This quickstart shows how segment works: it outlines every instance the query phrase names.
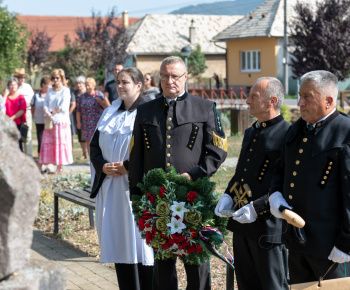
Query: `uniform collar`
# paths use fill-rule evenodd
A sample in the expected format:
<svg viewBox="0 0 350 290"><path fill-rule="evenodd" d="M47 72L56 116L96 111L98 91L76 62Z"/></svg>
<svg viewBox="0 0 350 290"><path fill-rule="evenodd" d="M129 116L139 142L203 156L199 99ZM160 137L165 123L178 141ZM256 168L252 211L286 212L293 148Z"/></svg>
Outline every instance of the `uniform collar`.
<svg viewBox="0 0 350 290"><path fill-rule="evenodd" d="M274 117L274 118L264 122L259 123L257 120L253 125L253 127L256 129L261 129L270 127L278 123L284 119L282 115L282 114L277 115L279 116Z"/></svg>
<svg viewBox="0 0 350 290"><path fill-rule="evenodd" d="M340 113L335 109L334 111L314 124L315 125L311 125L315 128L320 128L324 126L336 118ZM304 128L308 128L306 127L310 124L303 120Z"/></svg>
<svg viewBox="0 0 350 290"><path fill-rule="evenodd" d="M186 92L184 92L184 93L174 99L170 99L166 97L163 94L164 99L164 103L166 107L167 106L169 105L171 101L175 101L177 102L185 100L186 96L187 98L188 93Z"/></svg>
<svg viewBox="0 0 350 290"><path fill-rule="evenodd" d="M130 107L128 111L131 112L132 112L137 109L137 107L141 104L145 102L143 97L139 96L134 102L131 107ZM125 105L123 100L118 110L126 111Z"/></svg>

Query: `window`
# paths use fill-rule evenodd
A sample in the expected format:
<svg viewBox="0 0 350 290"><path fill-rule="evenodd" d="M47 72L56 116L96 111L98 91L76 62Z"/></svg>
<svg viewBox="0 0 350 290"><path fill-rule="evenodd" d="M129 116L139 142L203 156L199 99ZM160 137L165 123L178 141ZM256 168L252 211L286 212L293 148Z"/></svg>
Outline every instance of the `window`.
<svg viewBox="0 0 350 290"><path fill-rule="evenodd" d="M251 50L253 51L241 51L241 71L244 72L260 72L260 51L256 50Z"/></svg>

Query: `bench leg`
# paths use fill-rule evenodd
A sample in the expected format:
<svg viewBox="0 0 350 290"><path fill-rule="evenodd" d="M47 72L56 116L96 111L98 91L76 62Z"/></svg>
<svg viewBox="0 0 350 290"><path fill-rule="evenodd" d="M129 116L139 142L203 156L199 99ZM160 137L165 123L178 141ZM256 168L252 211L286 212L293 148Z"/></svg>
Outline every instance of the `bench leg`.
<svg viewBox="0 0 350 290"><path fill-rule="evenodd" d="M89 209L89 217L90 225L91 229L94 229L94 219L93 210L91 209Z"/></svg>
<svg viewBox="0 0 350 290"><path fill-rule="evenodd" d="M58 234L58 197L56 196L54 196L54 233L57 234Z"/></svg>
<svg viewBox="0 0 350 290"><path fill-rule="evenodd" d="M226 274L226 290L234 290L234 271L231 267L227 265Z"/></svg>

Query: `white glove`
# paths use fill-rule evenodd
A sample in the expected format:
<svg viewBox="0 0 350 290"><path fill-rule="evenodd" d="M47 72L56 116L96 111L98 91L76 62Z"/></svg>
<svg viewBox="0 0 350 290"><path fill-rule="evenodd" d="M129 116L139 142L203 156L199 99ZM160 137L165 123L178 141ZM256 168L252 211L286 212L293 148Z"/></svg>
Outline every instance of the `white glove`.
<svg viewBox="0 0 350 290"><path fill-rule="evenodd" d="M277 218L283 219L282 214L279 210L279 209L281 205L291 209L291 208L283 197L281 192L277 191L275 192L269 197L270 209L271 213Z"/></svg>
<svg viewBox="0 0 350 290"><path fill-rule="evenodd" d="M219 200L216 206L215 210L215 214L220 217L227 217L220 212L223 210L232 210L233 204L233 200L228 194L224 193Z"/></svg>
<svg viewBox="0 0 350 290"><path fill-rule="evenodd" d="M233 213L232 218L240 223L244 224L245 223L251 223L255 221L257 217L257 214L253 206L253 202L251 202L251 203L244 206L235 212Z"/></svg>
<svg viewBox="0 0 350 290"><path fill-rule="evenodd" d="M350 262L350 255L348 255L340 250L334 246L329 256L328 255L328 259L336 263L339 263Z"/></svg>

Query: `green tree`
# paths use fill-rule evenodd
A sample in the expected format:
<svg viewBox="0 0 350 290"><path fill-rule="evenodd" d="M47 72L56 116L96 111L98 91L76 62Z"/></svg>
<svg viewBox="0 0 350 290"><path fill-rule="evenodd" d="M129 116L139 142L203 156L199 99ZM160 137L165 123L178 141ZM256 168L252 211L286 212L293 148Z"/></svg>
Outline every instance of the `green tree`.
<svg viewBox="0 0 350 290"><path fill-rule="evenodd" d="M192 51L190 56L188 58L188 70L189 74L193 77L198 77L203 73L204 73L207 68L206 63L205 55L202 53L200 44L199 46L198 44ZM185 60L185 57L182 56L181 53L177 52L173 54L177 56L178 56Z"/></svg>
<svg viewBox="0 0 350 290"><path fill-rule="evenodd" d="M15 14L8 11L6 6L2 6L2 1L0 0L0 80L2 80L14 71L16 67L23 67L22 57L26 55L27 39L28 33L26 30L26 26L19 21Z"/></svg>

